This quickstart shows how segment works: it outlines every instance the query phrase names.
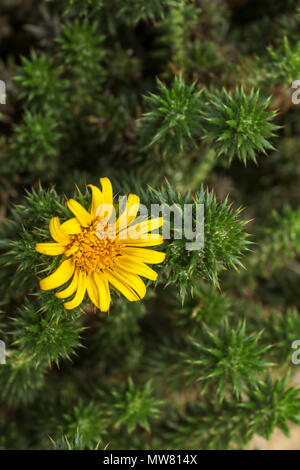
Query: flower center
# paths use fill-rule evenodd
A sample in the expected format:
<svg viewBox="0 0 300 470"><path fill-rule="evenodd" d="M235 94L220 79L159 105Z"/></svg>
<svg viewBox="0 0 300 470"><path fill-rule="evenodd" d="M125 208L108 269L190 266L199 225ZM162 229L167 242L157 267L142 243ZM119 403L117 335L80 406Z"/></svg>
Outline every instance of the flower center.
<svg viewBox="0 0 300 470"><path fill-rule="evenodd" d="M97 220L90 226L83 229L81 233L72 236L72 241L68 247L68 255L71 255L77 268L80 268L87 272L103 270L112 266L115 257L121 253L121 244L119 239L115 237L113 238L109 238L105 229L99 230L99 221Z"/></svg>

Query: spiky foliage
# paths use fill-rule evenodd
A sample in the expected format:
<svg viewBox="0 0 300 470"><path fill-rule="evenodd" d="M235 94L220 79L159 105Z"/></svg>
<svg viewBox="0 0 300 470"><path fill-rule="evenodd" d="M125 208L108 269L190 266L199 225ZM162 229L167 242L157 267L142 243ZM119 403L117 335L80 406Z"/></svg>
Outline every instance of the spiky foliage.
<svg viewBox="0 0 300 470"><path fill-rule="evenodd" d="M27 193L25 205L21 204L15 207L12 212L11 219L4 222L1 226L1 240L0 247L1 253L0 266L5 266L6 270L1 268L1 295L3 300L10 298L17 298L25 292L32 292L37 281L32 277L33 269L37 272L39 265L37 254L34 249L35 243L42 237L48 237L48 223L54 211L61 214L69 214L65 207L61 204L61 200L54 189L50 189L45 192L40 186L38 190ZM8 271L11 274L7 277ZM12 279L12 272L14 275Z"/></svg>
<svg viewBox="0 0 300 470"><path fill-rule="evenodd" d="M188 291L192 292L199 278L204 278L218 285L218 276L220 271L230 268L236 269L242 267L241 256L248 248L247 233L243 231L247 222L241 218L241 209L233 209L227 198L223 202L218 203L214 193L202 188L193 196L188 192L183 196L177 192L167 183L165 187L161 192L151 189L150 194L152 202L162 207L173 207L174 217L170 222L170 240L166 240L167 261L162 268L168 285L176 282L179 287L180 294L183 299ZM192 215L192 227L185 228L184 221L188 216L184 206L190 204ZM199 237L199 247L195 246L189 248L189 243L196 241L196 233L200 236L203 228L203 239ZM182 238L177 238L178 220L182 217ZM203 247L200 242L204 242Z"/></svg>
<svg viewBox="0 0 300 470"><path fill-rule="evenodd" d="M116 3L116 7L118 10L118 14L121 19L130 25L133 25L137 23L142 20L148 20L152 18L156 18L157 19L162 17L168 12L167 7L178 7L180 0L154 0L151 2L145 2L142 0L130 0L124 4L124 2L118 0Z"/></svg>
<svg viewBox="0 0 300 470"><path fill-rule="evenodd" d="M180 75L174 79L170 89L159 80L157 82L158 94L151 93L146 98L146 102L150 110L143 115L140 124L139 133L141 141L141 145L147 148L157 143L160 147L163 153L168 153L173 152L177 153L182 152L184 148L196 145L195 138L201 134L201 120L199 112L201 91L195 91L195 84L187 86Z"/></svg>
<svg viewBox="0 0 300 470"><path fill-rule="evenodd" d="M271 352L277 364L283 364L291 360L294 350L292 346L296 338L300 337L300 319L298 310L295 308L288 308L284 315L280 315L276 310L271 311L265 322L265 329L263 337L264 343L267 345L272 345ZM256 324L259 322L259 318L258 320Z"/></svg>
<svg viewBox="0 0 300 470"><path fill-rule="evenodd" d="M279 127L270 121L276 116L276 111L272 110L267 110L271 98L260 98L259 90L251 90L248 94L241 88L236 88L233 94L224 89L216 93L211 93L205 107L204 116L207 123L207 132L204 136L216 150L218 156L223 155L227 156L230 163L236 155L245 165L248 160L257 161L256 155L258 152L266 154L268 150L273 148L272 144L267 140L275 135L274 133Z"/></svg>
<svg viewBox="0 0 300 470"><path fill-rule="evenodd" d="M91 10L96 13L100 13L99 12L103 6L104 0L63 0L62 2L64 9L63 11L65 15L72 14L87 15ZM51 1L56 1L54 0L48 0Z"/></svg>
<svg viewBox="0 0 300 470"><path fill-rule="evenodd" d="M78 430L77 431L76 435L72 438L68 438L65 434L59 439L55 440L50 437L51 444L52 446L52 450L85 450L86 448L84 444L83 438L80 434ZM99 450L100 446L100 441L94 448L93 446L93 450Z"/></svg>
<svg viewBox="0 0 300 470"><path fill-rule="evenodd" d="M241 403L234 400L225 400L221 405L217 400L208 399L202 403L200 400L197 404L187 405L183 413L179 413L176 420L171 423L170 430L166 433L166 437L176 442L176 447L180 449L183 443L188 441L188 448L213 449L226 449L234 443L238 445L249 442L255 433L265 438L269 438L274 426L279 427L284 433L288 434L287 420L299 424L299 389L295 387L286 388L287 378L273 382L268 375L265 383L261 384L258 389L250 390L247 401ZM214 425L211 419L215 420Z"/></svg>
<svg viewBox="0 0 300 470"><path fill-rule="evenodd" d="M250 265L255 271L260 270L260 273L268 277L275 269L281 266L286 265L298 255L300 251L299 237L300 235L300 209L292 210L290 206L285 206L282 211L272 211L269 221L269 225L265 228L262 231L264 242L255 251L250 259Z"/></svg>
<svg viewBox="0 0 300 470"><path fill-rule="evenodd" d="M86 76L88 79L89 72L93 71L94 80L99 80L102 69L100 62L104 55L104 52L100 46L104 38L101 35L97 34L97 24L95 23L91 24L85 19L81 21L77 20L73 22L67 23L62 29L62 35L57 40L61 47L60 52L68 66L73 68L76 74L80 77L82 86L87 83L84 79L84 75L80 73L80 69L84 67ZM79 50L77 44L78 38L80 41L80 48Z"/></svg>
<svg viewBox="0 0 300 470"><path fill-rule="evenodd" d="M15 405L28 402L33 401L44 384L45 364L43 364L37 367L32 360L31 357L21 351L13 350L9 354L9 361L5 364L1 366L0 384L1 386L1 398L11 404Z"/></svg>
<svg viewBox="0 0 300 470"><path fill-rule="evenodd" d="M43 171L45 157L49 163L48 170L53 173L57 167L55 164L57 153L56 144L60 137L55 118L49 115L40 113L32 114L28 111L24 117L24 122L15 128L15 137L11 144L10 151L10 161L6 170L13 171L17 169L22 172L26 170L38 175Z"/></svg>
<svg viewBox="0 0 300 470"><path fill-rule="evenodd" d="M239 399L248 387L255 385L259 382L257 374L272 364L264 360L263 357L270 346L259 346L258 343L263 332L247 335L245 322L240 324L234 329L232 329L226 319L220 326L216 332L204 327L203 334L199 338L190 338L191 347L190 351L184 354L184 361L188 366L186 370L186 375L189 380L202 382L202 394L213 384L215 385L216 393L222 401L227 393L230 392Z"/></svg>
<svg viewBox="0 0 300 470"><path fill-rule="evenodd" d="M177 305L178 324L189 332L189 334L194 335L198 333L204 323L205 324L217 326L224 317L227 318L232 315L231 304L230 300L226 294L220 291L216 290L214 286L204 282L199 282L193 293L193 297L188 298L184 305Z"/></svg>
<svg viewBox="0 0 300 470"><path fill-rule="evenodd" d="M240 408L251 412L251 417L248 430L248 435L252 436L254 432L258 432L262 436L268 439L276 425L285 435L289 436L289 429L287 425L288 420L299 425L300 420L299 409L299 389L295 387L286 388L288 376L281 380L277 379L274 383L268 374L265 383L261 384L258 390L252 390L249 394L249 401L240 404Z"/></svg>
<svg viewBox="0 0 300 470"><path fill-rule="evenodd" d="M80 444L88 448L93 448L99 441L99 436L104 434L103 414L98 404L93 402L85 403L81 401L70 409L65 401L60 409L61 415L59 422L53 419L52 426L55 430L57 434L64 435L69 439L79 444L78 439L78 434L82 436Z"/></svg>
<svg viewBox="0 0 300 470"><path fill-rule="evenodd" d="M65 82L59 78L63 71L63 66L55 67L53 58L48 58L45 56L38 56L36 51L32 50L30 58L22 57L22 66L18 68L18 72L14 79L16 83L20 83L20 96L30 102L33 101L33 107L38 111L42 109L53 110L51 105L57 98L61 99L61 94L65 86Z"/></svg>
<svg viewBox="0 0 300 470"><path fill-rule="evenodd" d="M284 84L287 86L291 86L291 83L298 78L298 74L300 66L300 61L299 57L300 53L300 41L298 41L294 44L290 44L288 37L284 36L280 49L275 48L271 46L268 49L268 51L270 58L267 62L266 66L267 72L267 78L270 78L271 74L274 81L279 84Z"/></svg>
<svg viewBox="0 0 300 470"><path fill-rule="evenodd" d="M125 428L130 435L135 429L140 427L150 432L150 425L149 420L154 420L158 418L160 401L152 396L152 389L150 381L149 381L139 388L136 388L131 378L129 378L127 383L114 387L105 393L106 392L100 391L100 400L104 402L103 408L107 417L113 423L113 427L117 429L121 427Z"/></svg>
<svg viewBox="0 0 300 470"><path fill-rule="evenodd" d="M14 344L25 352L39 365L41 361L46 361L50 365L53 361L58 365L60 357L69 358L70 356L80 344L79 337L81 331L83 330L78 321L78 312L68 315L62 312L58 301L54 299L41 305L37 302L28 302L21 308L17 311L17 317L12 318L12 328L11 332L14 338ZM44 296L43 301L47 299ZM50 307L52 301L52 309Z"/></svg>

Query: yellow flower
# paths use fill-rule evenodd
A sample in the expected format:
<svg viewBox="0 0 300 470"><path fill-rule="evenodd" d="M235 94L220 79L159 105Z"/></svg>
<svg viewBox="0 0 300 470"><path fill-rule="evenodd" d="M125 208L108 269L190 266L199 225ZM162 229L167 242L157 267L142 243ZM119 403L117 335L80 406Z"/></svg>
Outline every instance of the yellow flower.
<svg viewBox="0 0 300 470"><path fill-rule="evenodd" d="M51 235L56 243L38 243L35 248L37 252L52 256L65 255L57 270L40 282L40 289L47 290L57 288L70 281L68 286L54 295L64 299L74 295L72 299L64 303L65 309L72 309L80 305L84 298L86 292L93 303L102 311L108 311L111 300L109 285L121 292L129 301L136 301L142 299L146 292L146 287L140 276L152 280L156 280L158 274L145 263L160 263L166 258L164 253L144 248L151 246L158 245L163 242L162 236L148 233L162 226L163 221L161 217L134 223L141 202L137 195L129 194L125 209L111 222L113 209L113 191L109 178L101 178L102 191L94 185L89 185L92 192L92 200L89 212L73 199L67 200L67 205L75 217L61 224L58 217L51 218L49 227Z"/></svg>

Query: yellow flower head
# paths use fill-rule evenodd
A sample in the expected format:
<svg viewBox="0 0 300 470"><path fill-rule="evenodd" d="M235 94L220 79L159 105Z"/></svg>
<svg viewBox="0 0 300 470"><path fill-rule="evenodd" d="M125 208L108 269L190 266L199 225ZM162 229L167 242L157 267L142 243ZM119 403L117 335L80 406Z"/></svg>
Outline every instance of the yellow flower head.
<svg viewBox="0 0 300 470"><path fill-rule="evenodd" d="M65 309L72 309L80 305L87 291L89 298L101 311L108 311L111 301L109 285L121 292L129 301L136 301L142 299L146 292L146 287L139 275L151 280L156 280L158 274L145 263L161 263L165 257L164 253L144 248L160 244L164 241L161 235L148 233L162 226L163 221L161 217L139 222L135 221L139 209L140 201L138 196L130 193L125 207L117 219L113 217L114 208L113 203L113 192L111 184L108 178L101 178L102 192L97 186L89 185L92 192L92 200L89 212L73 199L68 200L67 205L75 217L61 224L58 217L51 218L49 227L51 235L56 243L38 243L35 248L37 252L52 256L65 255L57 270L40 282L40 289L47 290L57 288L70 281L69 286L55 294L58 298L65 299L73 295L73 298L64 303Z"/></svg>

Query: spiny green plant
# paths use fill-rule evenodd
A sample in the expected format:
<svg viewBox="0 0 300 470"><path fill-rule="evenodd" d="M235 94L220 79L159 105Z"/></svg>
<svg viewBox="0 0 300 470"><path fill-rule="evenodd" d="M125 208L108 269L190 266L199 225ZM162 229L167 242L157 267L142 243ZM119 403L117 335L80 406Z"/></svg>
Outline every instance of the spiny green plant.
<svg viewBox="0 0 300 470"><path fill-rule="evenodd" d="M213 383L217 395L221 401L225 398L226 393L230 392L239 399L245 392L249 386L254 386L260 382L259 374L272 365L271 363L266 361L263 357L271 346L258 345L262 332L251 334L246 334L246 322L238 324L236 328L232 329L226 319L220 325L217 332L216 332L204 326L202 333L199 338L190 338L191 347L189 351L183 354L184 362L187 366L185 373L188 380L202 382L201 392L205 393Z"/></svg>
<svg viewBox="0 0 300 470"><path fill-rule="evenodd" d="M194 226L189 231L195 230L196 221L201 222L195 208L204 206L204 245L197 249L188 250L186 245L192 238L188 230L183 232L183 238L176 239L176 229L174 225L176 218L170 224L171 238L166 244L167 261L163 267L163 275L165 276L167 285L174 283L178 283L180 295L183 299L188 291L193 292L196 283L199 278L204 278L218 285L218 275L220 271L230 268L236 269L242 267L241 256L248 248L247 233L242 230L248 222L240 218L241 209L233 209L226 199L218 204L214 193L203 188L192 197L189 191L183 196L176 192L168 183L161 192L151 189L152 201L160 205L174 206L179 215L184 214L184 204L191 204L193 211L193 220Z"/></svg>
<svg viewBox="0 0 300 470"><path fill-rule="evenodd" d="M266 63L267 78L271 79L276 83L280 84L284 84L289 87L293 81L298 78L298 76L300 65L300 61L299 57L300 51L300 41L298 41L294 44L290 44L289 40L287 36L285 36L282 41L280 49L272 47L273 46L268 47L269 59Z"/></svg>
<svg viewBox="0 0 300 470"><path fill-rule="evenodd" d="M149 420L155 420L159 415L159 407L161 403L159 400L152 396L151 397L152 391L151 382L149 381L139 388L136 388L131 378L129 378L127 383L116 386L107 392L109 394L105 396L103 392L100 392L100 400L104 402L105 413L113 424L113 427L117 429L122 426L126 429L128 433L132 433L136 428L140 427L150 432L150 425Z"/></svg>
<svg viewBox="0 0 300 470"><path fill-rule="evenodd" d="M259 90L251 90L247 95L242 88L237 88L232 94L224 89L215 93L210 94L203 112L207 125L207 131L203 138L209 141L215 150L218 156L225 155L230 163L236 155L245 165L248 159L257 162L256 153L258 152L266 154L268 150L273 149L272 144L267 140L275 135L274 131L278 130L280 127L271 122L276 115L276 111L272 110L267 110L271 97L264 99L260 98Z"/></svg>
<svg viewBox="0 0 300 470"><path fill-rule="evenodd" d="M158 94L150 93L146 98L146 102L150 109L141 119L139 130L141 145L147 148L157 143L160 146L163 153L178 153L183 151L188 146L196 146L196 137L201 134L201 120L199 111L201 91L195 91L195 84L190 85L186 85L181 76L176 76L169 90L159 79L157 82Z"/></svg>

